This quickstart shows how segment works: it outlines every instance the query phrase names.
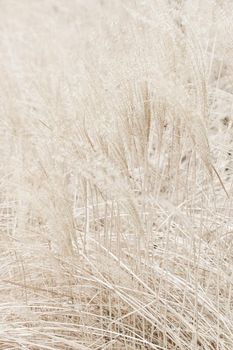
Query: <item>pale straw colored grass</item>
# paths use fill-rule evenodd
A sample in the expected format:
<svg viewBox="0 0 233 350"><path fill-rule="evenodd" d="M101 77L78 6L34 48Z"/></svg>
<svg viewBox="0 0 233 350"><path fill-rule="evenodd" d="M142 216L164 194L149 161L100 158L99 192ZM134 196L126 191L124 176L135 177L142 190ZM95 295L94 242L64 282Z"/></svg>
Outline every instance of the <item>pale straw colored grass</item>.
<svg viewBox="0 0 233 350"><path fill-rule="evenodd" d="M232 45L233 29L232 21L233 5L231 1L124 0L2 0L0 4L0 127L1 173L0 192L0 349L60 350L141 349L172 350L233 350L233 256L232 252L233 214L232 192L233 156L232 107L233 85Z"/></svg>

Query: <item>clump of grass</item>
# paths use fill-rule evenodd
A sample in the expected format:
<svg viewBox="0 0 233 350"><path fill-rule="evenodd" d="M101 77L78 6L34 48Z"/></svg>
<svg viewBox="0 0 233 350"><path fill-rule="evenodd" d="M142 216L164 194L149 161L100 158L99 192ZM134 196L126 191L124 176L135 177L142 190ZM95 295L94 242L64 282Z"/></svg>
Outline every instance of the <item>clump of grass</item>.
<svg viewBox="0 0 233 350"><path fill-rule="evenodd" d="M81 349L231 350L233 346L232 247L232 183L231 179L232 127L232 83L231 40L233 29L231 22L231 1L128 1L70 1L60 0L22 1L10 0L0 3L0 45L1 51L0 114L1 183L0 190L0 349Z"/></svg>

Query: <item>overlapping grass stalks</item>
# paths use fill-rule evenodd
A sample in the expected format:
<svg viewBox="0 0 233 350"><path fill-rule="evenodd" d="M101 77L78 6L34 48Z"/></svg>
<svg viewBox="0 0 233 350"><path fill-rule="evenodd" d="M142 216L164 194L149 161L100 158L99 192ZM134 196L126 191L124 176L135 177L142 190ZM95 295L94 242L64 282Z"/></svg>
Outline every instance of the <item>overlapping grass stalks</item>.
<svg viewBox="0 0 233 350"><path fill-rule="evenodd" d="M18 1L10 0L0 3L0 43L1 47L0 114L1 179L0 206L0 349L116 349L229 350L233 349L232 244L232 127L232 30L231 17L232 5L230 1L98 1L64 0Z"/></svg>

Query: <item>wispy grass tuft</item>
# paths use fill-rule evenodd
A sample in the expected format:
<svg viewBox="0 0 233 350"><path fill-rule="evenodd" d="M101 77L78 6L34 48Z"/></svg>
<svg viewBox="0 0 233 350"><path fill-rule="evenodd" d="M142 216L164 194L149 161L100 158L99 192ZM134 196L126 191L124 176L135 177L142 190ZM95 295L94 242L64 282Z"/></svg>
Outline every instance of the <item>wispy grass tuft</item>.
<svg viewBox="0 0 233 350"><path fill-rule="evenodd" d="M182 1L176 0L118 1L96 0L9 0L0 2L0 126L0 350L53 350L147 349L164 350L233 350L233 263L232 244L233 222L232 183L233 131L232 103L233 85L232 44L233 31L232 18L233 3L228 0Z"/></svg>

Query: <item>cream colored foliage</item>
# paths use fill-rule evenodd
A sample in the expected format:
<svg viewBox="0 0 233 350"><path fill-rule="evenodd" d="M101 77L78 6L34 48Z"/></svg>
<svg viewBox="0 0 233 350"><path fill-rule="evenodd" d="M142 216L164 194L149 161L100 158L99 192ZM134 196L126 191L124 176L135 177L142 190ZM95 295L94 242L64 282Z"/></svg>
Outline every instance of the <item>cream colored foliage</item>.
<svg viewBox="0 0 233 350"><path fill-rule="evenodd" d="M0 349L65 349L82 349L233 350L232 241L232 218L233 130L232 104L233 84L232 47L233 30L232 19L233 3L229 0L87 0L0 0L0 202Z"/></svg>

